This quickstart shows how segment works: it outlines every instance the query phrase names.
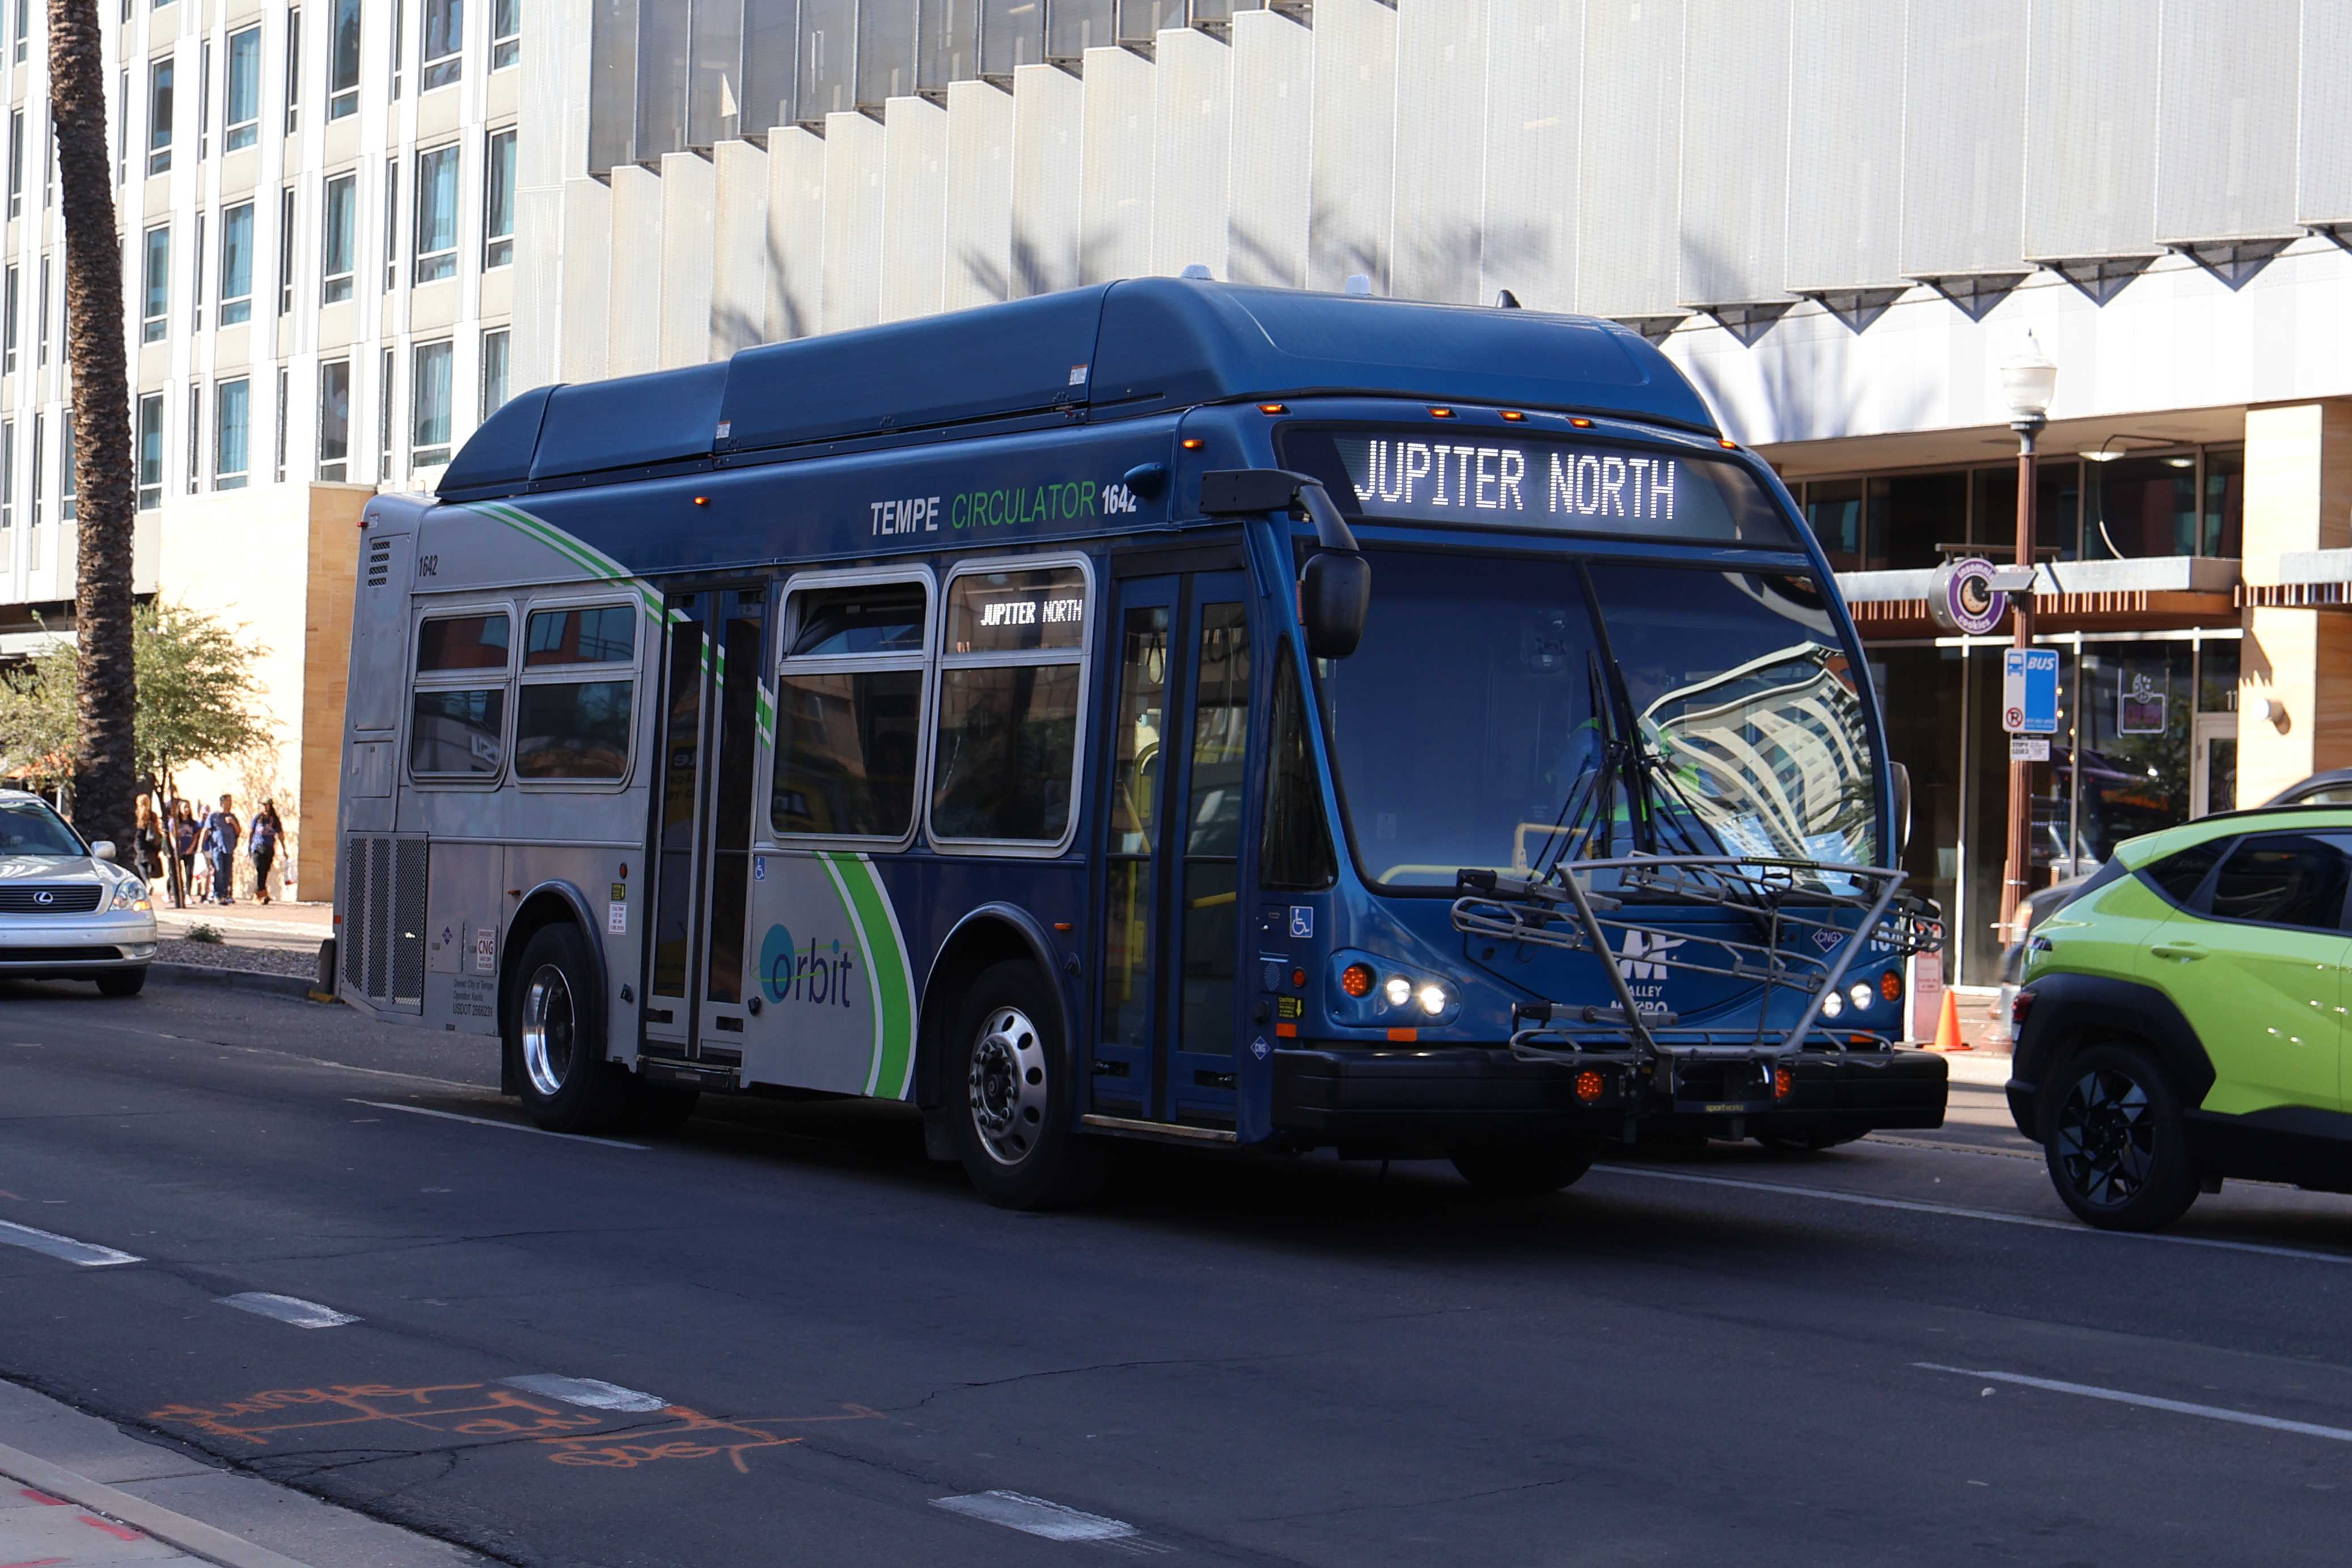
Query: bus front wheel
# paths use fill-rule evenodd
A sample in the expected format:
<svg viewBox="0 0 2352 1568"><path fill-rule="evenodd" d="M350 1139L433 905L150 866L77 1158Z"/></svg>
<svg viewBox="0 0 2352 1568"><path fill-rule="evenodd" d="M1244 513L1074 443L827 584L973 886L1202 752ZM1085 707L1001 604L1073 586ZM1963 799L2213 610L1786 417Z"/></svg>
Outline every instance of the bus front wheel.
<svg viewBox="0 0 2352 1568"><path fill-rule="evenodd" d="M590 1134L611 1127L626 1106L628 1085L625 1071L606 1061L593 986L594 969L584 940L573 925L557 923L534 933L524 948L509 1007L509 1046L518 1053L523 1107L533 1123L545 1131Z"/></svg>
<svg viewBox="0 0 2352 1568"><path fill-rule="evenodd" d="M1072 1125L1074 1083L1057 1027L1057 1002L1034 966L1010 960L983 970L966 995L960 1017L947 1088L960 1157L975 1187L993 1205L1022 1209L1062 1207L1083 1201L1099 1180L1101 1151Z"/></svg>

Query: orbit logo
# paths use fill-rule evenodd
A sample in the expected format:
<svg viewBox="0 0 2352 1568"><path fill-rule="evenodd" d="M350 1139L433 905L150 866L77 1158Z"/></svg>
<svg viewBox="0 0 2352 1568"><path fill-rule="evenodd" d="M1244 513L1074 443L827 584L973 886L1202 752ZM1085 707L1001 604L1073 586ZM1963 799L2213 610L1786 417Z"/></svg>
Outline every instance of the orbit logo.
<svg viewBox="0 0 2352 1568"><path fill-rule="evenodd" d="M796 946L787 927L778 924L769 928L761 946L760 977L764 995L772 1002L800 1001L814 1006L850 1006L853 998L851 977L856 967L853 954L836 938L824 944L814 938L804 946Z"/></svg>

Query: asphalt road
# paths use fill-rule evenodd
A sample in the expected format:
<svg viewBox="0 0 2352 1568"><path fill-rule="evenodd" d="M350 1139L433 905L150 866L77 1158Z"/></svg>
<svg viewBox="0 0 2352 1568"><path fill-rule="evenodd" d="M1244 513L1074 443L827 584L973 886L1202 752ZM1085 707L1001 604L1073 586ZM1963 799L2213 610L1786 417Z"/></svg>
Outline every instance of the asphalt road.
<svg viewBox="0 0 2352 1568"><path fill-rule="evenodd" d="M1140 1153L1097 1209L1042 1218L993 1211L922 1155L918 1124L887 1107L722 1103L667 1143L558 1139L521 1129L484 1049L300 1003L159 987L131 1002L28 985L0 988L0 1219L136 1257L104 1267L0 1245L0 1374L160 1438L517 1563L1051 1564L1118 1551L1245 1563L2341 1563L2352 1502L2352 1201L2232 1184L2165 1240L2105 1236L2073 1224L1988 1091L1958 1091L1954 1125L1803 1159L1736 1146L1617 1156L1566 1195L1513 1209L1483 1202L1443 1167ZM259 1291L357 1320L310 1329L223 1301Z"/></svg>

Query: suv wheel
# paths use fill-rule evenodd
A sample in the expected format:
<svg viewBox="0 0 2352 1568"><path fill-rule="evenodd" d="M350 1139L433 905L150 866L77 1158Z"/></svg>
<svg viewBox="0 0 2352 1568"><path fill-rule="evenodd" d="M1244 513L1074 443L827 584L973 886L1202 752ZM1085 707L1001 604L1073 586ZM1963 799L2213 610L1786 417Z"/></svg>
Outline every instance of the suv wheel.
<svg viewBox="0 0 2352 1568"><path fill-rule="evenodd" d="M2188 1209L2199 1193L2198 1176L2189 1157L2179 1103L2167 1074L2147 1051L2126 1045L2103 1043L2070 1057L2053 1077L2044 1095L2050 1119L2044 1144L2046 1164L2059 1196L2078 1217L2096 1228L2148 1232L2169 1225Z"/></svg>

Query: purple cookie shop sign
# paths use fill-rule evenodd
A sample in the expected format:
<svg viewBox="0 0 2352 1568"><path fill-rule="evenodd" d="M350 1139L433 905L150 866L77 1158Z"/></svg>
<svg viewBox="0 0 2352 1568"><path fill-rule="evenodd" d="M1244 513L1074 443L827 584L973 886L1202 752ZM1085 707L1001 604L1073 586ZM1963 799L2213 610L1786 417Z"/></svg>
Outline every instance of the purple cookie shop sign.
<svg viewBox="0 0 2352 1568"><path fill-rule="evenodd" d="M1992 585L1996 569L1985 559L1967 558L1944 563L1934 575L1928 603L1931 617L1945 630L1969 635L1986 635L1997 630L2008 612L2008 595Z"/></svg>

